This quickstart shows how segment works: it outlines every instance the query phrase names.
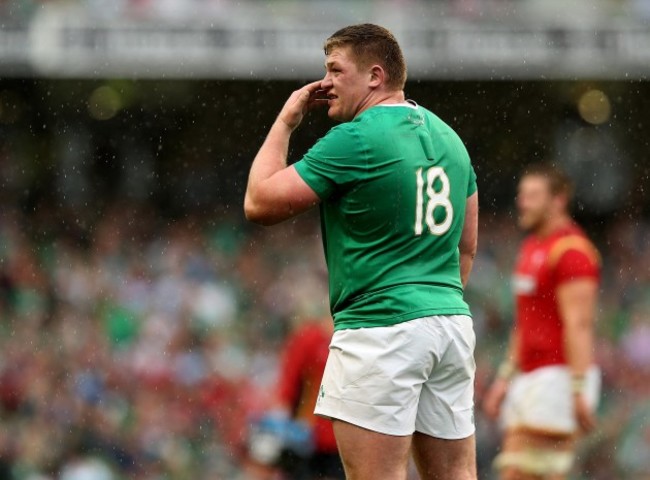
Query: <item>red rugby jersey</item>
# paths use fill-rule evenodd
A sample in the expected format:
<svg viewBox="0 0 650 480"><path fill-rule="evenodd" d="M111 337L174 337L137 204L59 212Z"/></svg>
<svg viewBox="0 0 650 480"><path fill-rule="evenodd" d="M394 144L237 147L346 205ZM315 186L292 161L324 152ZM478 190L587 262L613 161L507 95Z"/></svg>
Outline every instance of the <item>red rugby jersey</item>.
<svg viewBox="0 0 650 480"><path fill-rule="evenodd" d="M327 332L322 326L316 323L306 323L294 332L287 341L284 350L281 366L281 373L279 381L279 396L284 403L292 408L294 418L305 420L313 426L316 451L320 453L333 453L338 452L331 421L313 414L329 350L329 345L331 338L331 332Z"/></svg>
<svg viewBox="0 0 650 480"><path fill-rule="evenodd" d="M525 239L521 247L513 278L513 287L516 298L516 310L515 327L517 331L519 344L518 349L519 369L525 372L547 365L566 364L563 337L563 325L560 317L555 293L558 286L567 281L585 277L600 280L600 257L596 249L583 232L577 225L571 224L557 230L547 237L541 238L535 235L531 235Z"/></svg>

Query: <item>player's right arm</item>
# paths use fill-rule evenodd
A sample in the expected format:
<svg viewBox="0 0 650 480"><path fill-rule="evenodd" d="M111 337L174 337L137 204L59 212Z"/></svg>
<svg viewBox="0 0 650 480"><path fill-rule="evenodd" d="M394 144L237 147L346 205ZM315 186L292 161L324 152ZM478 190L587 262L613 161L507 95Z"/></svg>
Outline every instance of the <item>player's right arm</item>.
<svg viewBox="0 0 650 480"><path fill-rule="evenodd" d="M477 249L478 229L478 192L474 192L466 201L466 207L465 220L459 244L460 262L460 268L461 280L464 288L466 286L471 272Z"/></svg>
<svg viewBox="0 0 650 480"><path fill-rule="evenodd" d="M518 369L519 362L517 358L518 346L518 335L516 327L512 333L509 340L507 352L494 380L485 395L482 404L483 409L486 415L492 419L497 419L501 410L501 406L508 390L511 377L513 376Z"/></svg>
<svg viewBox="0 0 650 480"><path fill-rule="evenodd" d="M315 102L315 96L321 81L313 82L294 92L288 99L270 130L251 167L244 202L244 209L247 219L256 223L267 225L275 224L302 213L319 203L319 197L298 174L293 166L287 166L287 161L289 142L292 132L299 126L308 110Z"/></svg>

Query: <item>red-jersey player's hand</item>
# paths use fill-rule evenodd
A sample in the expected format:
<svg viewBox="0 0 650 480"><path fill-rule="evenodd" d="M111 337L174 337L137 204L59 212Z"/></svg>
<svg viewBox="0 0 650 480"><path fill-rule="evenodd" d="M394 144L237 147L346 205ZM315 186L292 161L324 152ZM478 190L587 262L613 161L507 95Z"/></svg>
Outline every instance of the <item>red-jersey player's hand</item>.
<svg viewBox="0 0 650 480"><path fill-rule="evenodd" d="M583 394L574 394L574 410L577 423L579 428L582 433L587 433L593 430L596 425L596 420L593 411L589 406Z"/></svg>
<svg viewBox="0 0 650 480"><path fill-rule="evenodd" d="M503 401L507 392L509 384L508 380L501 378L496 378L486 393L482 403L483 410L486 415L493 420L497 419L499 415Z"/></svg>

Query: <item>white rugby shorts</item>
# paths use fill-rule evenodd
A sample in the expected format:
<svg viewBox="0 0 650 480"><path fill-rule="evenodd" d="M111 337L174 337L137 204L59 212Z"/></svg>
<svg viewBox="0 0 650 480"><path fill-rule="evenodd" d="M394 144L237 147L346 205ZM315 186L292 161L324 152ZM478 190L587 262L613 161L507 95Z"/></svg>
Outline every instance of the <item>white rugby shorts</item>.
<svg viewBox="0 0 650 480"><path fill-rule="evenodd" d="M504 428L509 429L522 427L539 430L545 433L566 434L573 434L578 428L574 413L573 396L571 389L571 373L566 365L553 365L539 368L529 372L518 374L513 378L507 393L501 412L501 422ZM592 409L596 409L599 399L601 382L600 371L597 366L592 366L588 371L585 378L585 397L588 404Z"/></svg>
<svg viewBox="0 0 650 480"><path fill-rule="evenodd" d="M410 435L417 431L440 439L460 439L469 437L475 431L473 409L475 367L474 350L476 341L471 317L463 315L425 317L390 326L341 330L334 333L315 411L317 415L341 420L377 432L398 436Z"/></svg>

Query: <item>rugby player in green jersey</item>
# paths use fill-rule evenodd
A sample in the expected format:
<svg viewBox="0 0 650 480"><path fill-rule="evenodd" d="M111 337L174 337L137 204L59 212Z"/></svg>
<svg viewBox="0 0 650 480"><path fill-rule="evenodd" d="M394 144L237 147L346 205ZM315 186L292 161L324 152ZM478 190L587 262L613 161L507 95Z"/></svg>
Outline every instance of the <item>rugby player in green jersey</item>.
<svg viewBox="0 0 650 480"><path fill-rule="evenodd" d="M476 249L478 207L476 178L466 149L457 134L433 113L405 98L406 67L400 47L390 31L372 24L353 25L337 31L325 42L325 77L292 93L279 114L252 165L245 200L246 218L264 225L273 225L319 205L325 254L329 272L330 300L335 330L315 412L332 420L347 478L357 480L406 479L408 459L412 452L422 479L476 479L473 401L475 335L469 310L462 293L470 273ZM289 139L309 109L318 104L327 104L329 117L341 123L326 134L295 165L287 166Z"/></svg>

